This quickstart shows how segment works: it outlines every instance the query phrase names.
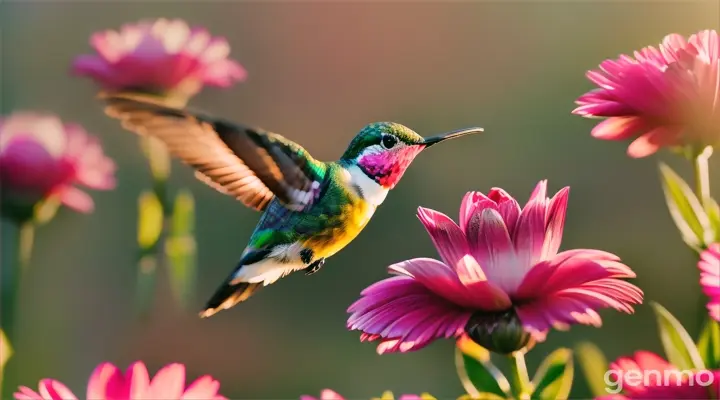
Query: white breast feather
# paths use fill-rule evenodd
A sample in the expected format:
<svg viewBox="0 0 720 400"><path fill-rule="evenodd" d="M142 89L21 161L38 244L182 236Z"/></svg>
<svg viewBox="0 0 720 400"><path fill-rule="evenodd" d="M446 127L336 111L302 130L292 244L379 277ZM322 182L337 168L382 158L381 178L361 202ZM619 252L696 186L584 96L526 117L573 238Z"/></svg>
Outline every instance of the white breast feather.
<svg viewBox="0 0 720 400"><path fill-rule="evenodd" d="M358 186L362 192L362 197L371 204L376 207L380 205L385 199L389 190L383 187L365 174L356 164L347 169L350 175L350 180L352 184Z"/></svg>

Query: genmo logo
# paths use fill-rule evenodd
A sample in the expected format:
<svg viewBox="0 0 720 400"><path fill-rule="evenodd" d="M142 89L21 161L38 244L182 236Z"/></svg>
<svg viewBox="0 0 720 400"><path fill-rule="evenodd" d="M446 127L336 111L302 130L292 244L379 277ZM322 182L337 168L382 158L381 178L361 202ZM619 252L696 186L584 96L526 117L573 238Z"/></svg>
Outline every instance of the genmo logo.
<svg viewBox="0 0 720 400"><path fill-rule="evenodd" d="M715 376L712 371L704 370L693 371L691 370L678 370L674 369L662 370L614 370L610 369L604 375L604 380L607 392L613 394L620 393L626 387L631 387L654 386L665 387L678 386L682 385L707 387L713 384L715 380Z"/></svg>

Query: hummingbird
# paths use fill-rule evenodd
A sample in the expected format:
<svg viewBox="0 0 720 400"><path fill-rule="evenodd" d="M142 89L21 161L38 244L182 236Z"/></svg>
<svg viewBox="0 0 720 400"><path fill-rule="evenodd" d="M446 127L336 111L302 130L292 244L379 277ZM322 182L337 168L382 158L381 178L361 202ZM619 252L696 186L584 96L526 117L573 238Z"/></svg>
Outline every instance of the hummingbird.
<svg viewBox="0 0 720 400"><path fill-rule="evenodd" d="M105 114L122 122L123 128L141 135L149 135L162 140L172 155L194 169L196 177L219 192L232 196L248 207L263 213L236 266L199 313L200 317L206 318L246 300L260 289L294 272L304 271L307 276L318 272L329 258L341 250L356 238L420 152L443 141L481 132L483 128L473 127L424 138L406 126L393 122L379 122L368 124L354 137L338 161L326 162L316 160L302 147L278 134L182 108L173 108L148 98L113 94L100 96L106 103Z"/></svg>

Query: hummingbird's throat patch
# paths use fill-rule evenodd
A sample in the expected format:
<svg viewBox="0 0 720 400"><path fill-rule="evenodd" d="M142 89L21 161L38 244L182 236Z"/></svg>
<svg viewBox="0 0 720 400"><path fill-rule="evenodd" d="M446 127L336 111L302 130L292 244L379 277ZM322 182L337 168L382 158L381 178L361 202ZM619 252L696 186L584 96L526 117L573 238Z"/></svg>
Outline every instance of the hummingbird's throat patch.
<svg viewBox="0 0 720 400"><path fill-rule="evenodd" d="M396 150L385 151L380 153L366 155L361 158L358 163L365 173L382 186L388 189L392 189L399 181L416 156L421 152L424 146L419 145L402 147Z"/></svg>

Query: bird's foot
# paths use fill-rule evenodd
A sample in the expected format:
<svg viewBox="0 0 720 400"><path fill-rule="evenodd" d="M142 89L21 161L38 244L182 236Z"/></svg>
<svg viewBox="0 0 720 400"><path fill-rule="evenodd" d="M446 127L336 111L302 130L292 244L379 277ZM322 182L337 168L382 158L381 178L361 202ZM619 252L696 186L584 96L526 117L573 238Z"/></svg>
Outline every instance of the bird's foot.
<svg viewBox="0 0 720 400"><path fill-rule="evenodd" d="M314 262L304 269L304 271L306 271L305 275L308 276L317 273L323 266L325 262L325 258L321 258Z"/></svg>

